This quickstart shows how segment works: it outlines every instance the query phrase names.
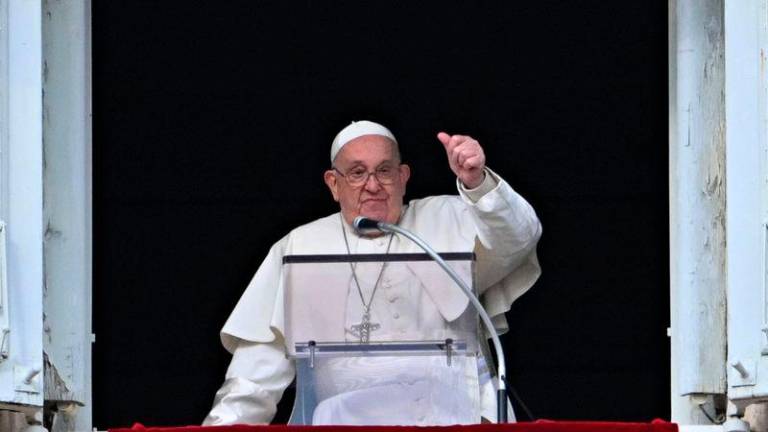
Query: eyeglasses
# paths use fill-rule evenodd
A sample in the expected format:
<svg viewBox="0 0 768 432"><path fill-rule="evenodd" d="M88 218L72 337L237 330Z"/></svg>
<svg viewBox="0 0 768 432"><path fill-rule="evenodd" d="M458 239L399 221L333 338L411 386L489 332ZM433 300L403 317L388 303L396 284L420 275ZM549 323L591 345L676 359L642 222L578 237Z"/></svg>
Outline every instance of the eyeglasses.
<svg viewBox="0 0 768 432"><path fill-rule="evenodd" d="M375 171L371 172L362 167L356 167L344 173L335 167L332 168L340 175L345 178L349 186L358 187L365 185L372 174L381 185L389 185L394 183L400 171L396 167L388 165L378 167Z"/></svg>

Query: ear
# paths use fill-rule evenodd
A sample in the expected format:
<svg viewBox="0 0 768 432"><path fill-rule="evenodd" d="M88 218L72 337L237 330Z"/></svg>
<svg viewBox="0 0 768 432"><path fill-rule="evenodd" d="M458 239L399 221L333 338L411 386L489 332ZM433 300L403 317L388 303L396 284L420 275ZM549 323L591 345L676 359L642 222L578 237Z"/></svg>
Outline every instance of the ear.
<svg viewBox="0 0 768 432"><path fill-rule="evenodd" d="M401 164L399 168L400 174L400 181L404 188L408 181L410 177L411 172L410 167L406 164Z"/></svg>
<svg viewBox="0 0 768 432"><path fill-rule="evenodd" d="M338 185L337 178L333 170L327 170L324 174L324 180L330 191L333 197L334 201L339 202Z"/></svg>

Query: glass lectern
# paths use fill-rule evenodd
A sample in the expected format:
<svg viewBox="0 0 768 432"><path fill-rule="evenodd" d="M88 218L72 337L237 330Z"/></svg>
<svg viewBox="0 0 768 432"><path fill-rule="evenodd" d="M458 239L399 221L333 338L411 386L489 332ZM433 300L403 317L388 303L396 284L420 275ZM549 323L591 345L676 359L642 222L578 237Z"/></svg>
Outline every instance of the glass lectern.
<svg viewBox="0 0 768 432"><path fill-rule="evenodd" d="M310 425L344 424L351 425L429 425L479 423L478 344L478 317L463 292L427 254L371 254L365 255L294 255L284 257L285 335L289 356L295 360L297 370L296 399L290 423ZM441 255L469 286L473 286L474 255L470 253L446 253Z"/></svg>

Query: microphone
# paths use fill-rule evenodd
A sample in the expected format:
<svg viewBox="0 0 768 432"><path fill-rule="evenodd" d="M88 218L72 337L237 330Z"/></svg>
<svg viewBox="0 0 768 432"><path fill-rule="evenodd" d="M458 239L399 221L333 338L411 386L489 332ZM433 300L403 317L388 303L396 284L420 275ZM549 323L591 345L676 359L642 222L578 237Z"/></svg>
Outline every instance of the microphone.
<svg viewBox="0 0 768 432"><path fill-rule="evenodd" d="M380 222L376 220L362 216L357 216L353 222L353 226L358 232L374 230L381 230L380 226Z"/></svg>
<svg viewBox="0 0 768 432"><path fill-rule="evenodd" d="M364 235L373 232L377 231L387 233L396 232L395 225L362 216L357 216L353 221L353 226L358 233Z"/></svg>

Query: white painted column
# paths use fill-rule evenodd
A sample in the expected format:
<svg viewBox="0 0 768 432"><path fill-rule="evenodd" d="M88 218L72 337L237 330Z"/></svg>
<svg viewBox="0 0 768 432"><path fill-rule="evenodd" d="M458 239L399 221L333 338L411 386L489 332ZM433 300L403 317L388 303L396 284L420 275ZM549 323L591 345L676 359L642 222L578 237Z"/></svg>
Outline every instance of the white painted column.
<svg viewBox="0 0 768 432"><path fill-rule="evenodd" d="M17 0L2 0L0 4L0 12L5 22L0 34L0 43L4 56L3 73L7 79L0 82L0 102L3 106L3 122L0 126L0 217L7 225L7 269L8 295L7 310L10 326L8 345L8 358L0 363L0 402L39 406L43 404L42 320L43 270L43 228L42 80L41 6L39 1Z"/></svg>
<svg viewBox="0 0 768 432"><path fill-rule="evenodd" d="M672 385L672 420L684 424L710 424L698 408L700 402L713 415L712 395L725 393L725 210L725 142L723 0L677 0L670 4L675 13L675 20L670 26L670 36L674 36L674 53L670 55L670 73L674 73L670 104L670 258L672 365L674 381Z"/></svg>
<svg viewBox="0 0 768 432"><path fill-rule="evenodd" d="M668 77L669 153L669 180L670 228L674 227L673 223L677 218L676 206L677 198L677 184L673 181L674 169L677 159L677 125L676 121L677 109L676 99L677 61L677 0L668 0L668 60L669 64ZM672 337L672 327L677 327L677 292L672 284L678 273L677 260L671 258L677 256L677 245L679 241L676 229L670 229L670 273L671 277L670 304L670 327L667 334L670 338L671 418L690 423L692 415L696 415L691 404L689 396L681 396L678 381L678 344L674 343L677 339Z"/></svg>
<svg viewBox="0 0 768 432"><path fill-rule="evenodd" d="M766 52L768 48L768 2L764 0L728 0L725 7L727 152L728 290L728 397L742 411L747 404L768 399L768 282L768 163L768 80Z"/></svg>
<svg viewBox="0 0 768 432"><path fill-rule="evenodd" d="M72 415L58 415L53 431L91 431L91 344L92 340L91 305L92 266L91 223L91 67L90 0L51 1L45 0L43 4L43 55L44 63L43 86L44 127L43 136L45 158L43 215L45 227L44 250L45 265L44 330L44 347L49 359L66 385L68 392L62 394L62 389L46 388L47 397L56 400L73 400L84 405L74 410L77 405L64 402L59 403L60 412L72 412Z"/></svg>

